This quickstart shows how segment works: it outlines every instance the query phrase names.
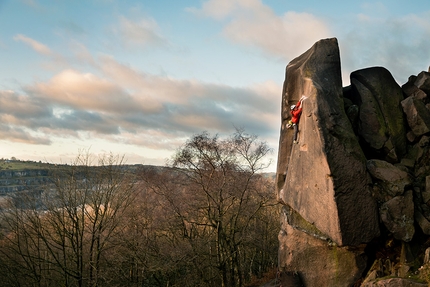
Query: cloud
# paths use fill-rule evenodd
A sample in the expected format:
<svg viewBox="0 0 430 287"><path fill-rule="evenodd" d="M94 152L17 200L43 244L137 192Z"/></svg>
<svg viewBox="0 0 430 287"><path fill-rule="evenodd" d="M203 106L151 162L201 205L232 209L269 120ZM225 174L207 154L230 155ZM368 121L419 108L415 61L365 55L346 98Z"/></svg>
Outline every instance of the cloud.
<svg viewBox="0 0 430 287"><path fill-rule="evenodd" d="M358 15L360 17L364 16L363 20L364 18L365 20L368 16L371 17L376 17L380 18L380 17L389 15L389 10L383 3L379 2L372 2L374 3L369 2L365 2L360 4L361 8L364 11Z"/></svg>
<svg viewBox="0 0 430 287"><path fill-rule="evenodd" d="M20 1L29 6L36 7L37 7L37 4L35 0L22 0Z"/></svg>
<svg viewBox="0 0 430 287"><path fill-rule="evenodd" d="M80 110L76 110L66 113L57 118L55 126L51 128L59 129L58 128L76 131L90 131L94 132L98 134L115 135L120 133L118 123L113 120L115 118L110 115L106 115L102 113Z"/></svg>
<svg viewBox="0 0 430 287"><path fill-rule="evenodd" d="M39 118L44 116L49 112L49 108L41 102L36 99L30 97L25 95L21 95L13 91L0 91L0 115L8 115L23 119Z"/></svg>
<svg viewBox="0 0 430 287"><path fill-rule="evenodd" d="M4 44L0 38L0 49L6 49L7 47L7 45L5 43Z"/></svg>
<svg viewBox="0 0 430 287"><path fill-rule="evenodd" d="M359 69L376 66L382 66L388 69L393 75L399 84L406 83L410 75L415 75L424 70L428 70L428 64L430 61L430 55L427 50L430 45L430 12L426 12L419 15L415 14L411 14L399 17L366 14L360 13L354 18L350 19L353 28L346 30L339 29L339 41L342 54L342 62L343 68L348 77L352 71ZM382 6L378 9L384 10Z"/></svg>
<svg viewBox="0 0 430 287"><path fill-rule="evenodd" d="M67 34L74 35L83 35L87 34L87 31L80 25L72 21L64 21L61 25L63 29Z"/></svg>
<svg viewBox="0 0 430 287"><path fill-rule="evenodd" d="M248 46L255 47L263 51L268 54L290 60L304 52L314 43L322 38L333 37L327 24L322 20L311 14L306 13L288 12L281 16L276 15L272 9L258 0L210 0L202 4L202 9L192 8L187 9L194 14L213 18L225 22L222 34L233 42Z"/></svg>
<svg viewBox="0 0 430 287"><path fill-rule="evenodd" d="M278 94L279 88L275 83L269 82L246 88L237 88L224 85L206 83L195 80L182 80L148 74L116 61L113 57L103 56L97 59L100 75L71 69L63 70L48 80L23 87L24 94L8 91L0 91L0 114L3 130L11 130L20 131L20 136L9 137L11 140L36 141L34 137L24 137L26 130L39 135L39 142L49 143L48 139L53 135L80 138L84 136L104 138L108 141L147 145L157 149L172 149L190 135L205 130L214 133L229 134L236 126L245 128L248 132L258 134L268 134L278 129L273 116L279 111Z"/></svg>
<svg viewBox="0 0 430 287"><path fill-rule="evenodd" d="M87 48L86 46L81 43L76 41L72 41L69 45L69 49L73 52L74 57L74 61L78 63L81 63L86 66L86 65L95 66L97 65L94 58L91 53Z"/></svg>
<svg viewBox="0 0 430 287"><path fill-rule="evenodd" d="M20 143L36 144L41 145L47 145L51 143L51 141L46 137L36 137L31 135L31 132L23 128L0 124L0 139Z"/></svg>
<svg viewBox="0 0 430 287"><path fill-rule="evenodd" d="M114 83L90 73L80 73L74 70L69 69L63 71L56 75L48 83L39 83L33 86L26 88L28 92L49 101L54 104L80 110L99 111L118 114L128 112L145 112L149 113L160 108L155 106L145 105L143 102L129 94L126 90Z"/></svg>
<svg viewBox="0 0 430 287"><path fill-rule="evenodd" d="M46 55L48 56L52 54L52 52L49 47L33 39L21 34L17 34L14 38L15 41L19 41L24 43L31 47L32 49L41 54Z"/></svg>
<svg viewBox="0 0 430 287"><path fill-rule="evenodd" d="M202 4L202 8L200 9L194 7L190 7L185 10L198 15L214 18L217 20L221 20L228 16L239 7L239 1L220 0L218 1L207 1Z"/></svg>
<svg viewBox="0 0 430 287"><path fill-rule="evenodd" d="M136 48L157 47L168 47L168 42L160 33L160 29L157 23L154 19L150 18L143 18L137 21L133 21L123 16L120 16L118 25L112 29L114 33L126 47L131 48L138 47Z"/></svg>
<svg viewBox="0 0 430 287"><path fill-rule="evenodd" d="M266 13L260 12L255 18L251 17L242 17L232 21L225 27L223 33L229 38L241 44L256 46L267 52L278 56L282 56L286 59L290 59L299 55L305 51L317 41L330 36L328 29L322 21L310 14L302 13L289 12L278 18L272 11L266 11Z"/></svg>
<svg viewBox="0 0 430 287"><path fill-rule="evenodd" d="M300 55L311 47L314 43L323 38L334 37L338 38L341 51L341 58L343 78L345 85L349 84L349 75L352 71L373 66L385 66L400 84L406 82L409 76L428 69L430 55L427 51L430 44L430 12L400 16L392 16L388 8L381 3L366 3L361 6L362 11L357 11L357 15L339 15L329 22L312 14L290 11L278 16L274 11L260 0L207 0L199 8L191 7L186 10L197 16L211 18L223 25L221 34L234 43L247 47L256 48L271 56L280 57L287 62Z"/></svg>

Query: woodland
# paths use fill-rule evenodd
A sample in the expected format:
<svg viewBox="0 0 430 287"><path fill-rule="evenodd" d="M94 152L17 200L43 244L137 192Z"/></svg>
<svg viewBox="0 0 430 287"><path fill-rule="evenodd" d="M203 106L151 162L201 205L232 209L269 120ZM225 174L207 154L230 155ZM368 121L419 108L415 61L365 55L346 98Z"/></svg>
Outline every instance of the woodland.
<svg viewBox="0 0 430 287"><path fill-rule="evenodd" d="M129 169L123 157L110 154L96 157L88 153L80 153L70 165L50 166L49 179L39 191L22 191L3 196L0 207L0 286L94 286L217 286L256 286L263 276L277 267L277 258L279 222L279 209L274 192L274 178L262 172L268 165L266 157L271 151L267 144L239 129L229 137L222 138L204 132L194 135L178 150L166 167L139 168Z"/></svg>

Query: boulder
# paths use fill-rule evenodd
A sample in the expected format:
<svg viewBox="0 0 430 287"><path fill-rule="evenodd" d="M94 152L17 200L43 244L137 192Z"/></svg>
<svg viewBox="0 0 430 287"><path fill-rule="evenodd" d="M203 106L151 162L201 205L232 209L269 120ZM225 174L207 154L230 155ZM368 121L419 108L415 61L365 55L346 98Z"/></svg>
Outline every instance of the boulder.
<svg viewBox="0 0 430 287"><path fill-rule="evenodd" d="M415 142L417 138L417 137L412 131L408 131L406 135L408 141L411 142Z"/></svg>
<svg viewBox="0 0 430 287"><path fill-rule="evenodd" d="M416 221L424 234L430 235L430 221L417 209L415 212L414 216Z"/></svg>
<svg viewBox="0 0 430 287"><path fill-rule="evenodd" d="M409 97L400 102L401 103L403 110L406 115L407 122L412 131L416 136L420 136L429 132L430 130L430 112L422 101L417 99L413 97Z"/></svg>
<svg viewBox="0 0 430 287"><path fill-rule="evenodd" d="M373 67L352 72L350 86L342 88L338 44L335 38L320 40L306 52L287 64L282 96L281 126L278 157L276 192L279 202L283 204L282 226L279 235L279 249L278 264L283 285L304 286L427 286L407 279L428 276L430 251L426 252L426 266L418 267L423 265L424 253L430 242L430 72L422 72L417 76L410 76L407 83L400 87L389 71L382 67ZM299 133L298 144L293 143L293 130L286 125L290 119L290 105L295 104L303 95L307 98L302 103L303 111L298 126Z"/></svg>
<svg viewBox="0 0 430 287"><path fill-rule="evenodd" d="M419 100L423 100L423 99L427 98L427 94L423 91L417 87L413 84L406 84L402 86L402 90L406 96L407 97L412 97Z"/></svg>
<svg viewBox="0 0 430 287"><path fill-rule="evenodd" d="M373 67L356 71L350 74L351 85L354 92L354 100L359 106L359 127L358 132L361 138L367 144L365 148L369 148L373 153L381 154L381 158L391 162L398 162L400 157L406 153L406 131L404 125L404 117L400 103L404 99L401 87L396 82L390 72L386 69L382 67Z"/></svg>
<svg viewBox="0 0 430 287"><path fill-rule="evenodd" d="M416 76L414 77L410 76L408 82L402 85L402 89L405 98L409 97L413 97L420 100L427 98L427 94L416 86L415 83L415 82L417 78Z"/></svg>
<svg viewBox="0 0 430 287"><path fill-rule="evenodd" d="M288 212L285 208L283 211L281 230L279 234L279 268L282 274L299 274L304 286L333 287L345 287L352 286L361 276L366 266L366 257L364 254L364 245L356 248L340 247L330 241L318 238L296 229L288 223Z"/></svg>
<svg viewBox="0 0 430 287"><path fill-rule="evenodd" d="M370 282L372 282L379 278L388 277L386 276L396 277L399 270L399 266L394 265L392 261L388 257L386 258L380 258L376 259L370 268L361 286L363 286Z"/></svg>
<svg viewBox="0 0 430 287"><path fill-rule="evenodd" d="M423 160L424 159L427 163L428 158L424 157L425 154L428 154L428 152L430 144L430 137L426 136L422 136L420 140L417 144L414 145L414 147L416 147L418 151L417 152L416 161L419 162Z"/></svg>
<svg viewBox="0 0 430 287"><path fill-rule="evenodd" d="M415 175L416 177L418 169L422 168L423 167L428 166L430 152L429 147L430 149L430 139L428 136L424 135L419 138L419 141L409 146L407 155L403 158L406 158L414 161L414 169L411 171L416 174ZM427 176L429 174L427 174L423 176Z"/></svg>
<svg viewBox="0 0 430 287"><path fill-rule="evenodd" d="M430 93L430 74L429 72L421 71L417 76L414 83L418 88L428 94Z"/></svg>
<svg viewBox="0 0 430 287"><path fill-rule="evenodd" d="M413 169L415 165L415 161L413 159L407 158L402 158L400 162L400 165L405 167Z"/></svg>
<svg viewBox="0 0 430 287"><path fill-rule="evenodd" d="M423 264L427 264L430 263L430 248L428 248L425 250Z"/></svg>
<svg viewBox="0 0 430 287"><path fill-rule="evenodd" d="M319 41L305 53L291 61L287 66L282 98L282 110L277 172L277 196L279 201L295 210L306 221L339 246L355 246L379 236L379 226L376 202L372 197L370 188L371 180L366 170L366 160L346 114L344 110L338 41L333 38ZM308 98L303 101L303 111L299 124L299 143L293 145L293 131L286 126L290 118L289 106L299 100L303 94Z"/></svg>
<svg viewBox="0 0 430 287"><path fill-rule="evenodd" d="M362 284L360 287L427 287L428 285L424 283L417 282L409 279L401 278L389 278L385 279L380 279Z"/></svg>
<svg viewBox="0 0 430 287"><path fill-rule="evenodd" d="M389 231L393 234L394 238L407 242L411 241L415 232L414 223L414 210L413 193L411 190L406 192L404 196L397 196L386 202L380 207L380 216L382 221Z"/></svg>
<svg viewBox="0 0 430 287"><path fill-rule="evenodd" d="M374 185L378 188L381 193L375 195L379 201L385 201L391 197L404 194L405 187L411 184L411 180L409 174L405 171L398 167L388 162L381 160L376 159L372 159L367 161L367 168L369 172L374 179Z"/></svg>
<svg viewBox="0 0 430 287"><path fill-rule="evenodd" d="M430 200L430 192L425 191L421 193L422 197L422 199L423 203L428 204Z"/></svg>
<svg viewBox="0 0 430 287"><path fill-rule="evenodd" d="M415 177L421 179L423 182L427 176L430 175L430 138L424 134L419 141L419 142L414 145L410 149L410 156L415 157L416 162L414 172Z"/></svg>
<svg viewBox="0 0 430 287"><path fill-rule="evenodd" d="M428 187L430 176L426 176L425 188L423 192L417 186L415 189L414 199L415 203L415 212L414 217L416 222L424 234L430 235L430 207L429 203L430 199L430 192L426 190Z"/></svg>
<svg viewBox="0 0 430 287"><path fill-rule="evenodd" d="M427 192L426 187L426 179L430 174L430 138L426 135L422 135L417 142L409 146L408 150L408 154L406 156L409 160L414 160L414 167L409 170L414 179L414 185L421 188L425 192Z"/></svg>
<svg viewBox="0 0 430 287"><path fill-rule="evenodd" d="M297 272L288 271L286 272L280 272L279 274L279 278L278 280L280 285L276 285L276 287L284 286L295 287L304 287L300 274Z"/></svg>
<svg viewBox="0 0 430 287"><path fill-rule="evenodd" d="M430 195L430 175L429 175L425 177L425 192L429 193ZM427 202L427 201L428 200L424 201Z"/></svg>

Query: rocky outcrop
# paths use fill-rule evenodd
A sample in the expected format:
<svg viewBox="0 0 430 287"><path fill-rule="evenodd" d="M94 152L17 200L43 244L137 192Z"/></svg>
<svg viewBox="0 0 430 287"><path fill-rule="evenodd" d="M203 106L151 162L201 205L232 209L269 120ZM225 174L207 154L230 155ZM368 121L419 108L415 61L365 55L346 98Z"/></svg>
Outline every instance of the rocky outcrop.
<svg viewBox="0 0 430 287"><path fill-rule="evenodd" d="M396 82L389 71L382 67L373 67L351 72L351 86L342 87L338 41L334 38L319 41L305 53L294 59L287 65L282 96L281 128L279 145L276 188L278 200L283 204L282 226L279 235L279 266L281 273L299 274L304 286L426 286L409 279L411 275L417 276L424 259L424 251L430 244L430 100L430 73L424 72L412 76L401 86ZM302 102L303 112L298 125L299 133L298 144L293 143L293 130L288 128L291 104L295 104L303 95L307 98ZM385 276L398 277L383 280Z"/></svg>
<svg viewBox="0 0 430 287"><path fill-rule="evenodd" d="M430 131L430 115L426 111L427 109L423 101L415 97L408 97L401 102L404 111L407 117L408 124L415 136L422 136Z"/></svg>
<svg viewBox="0 0 430 287"><path fill-rule="evenodd" d="M342 94L339 51L336 39L327 39L317 43L308 51L288 64L282 100L282 123L277 178L279 200L296 211L308 222L338 245L358 245L364 242L368 242L379 235L379 230L376 204L371 195L370 186L371 181L365 165L366 161L344 109ZM292 145L292 130L287 128L286 123L289 119L290 104L297 102L302 95L308 97L303 102L303 112L299 124L300 135L298 144Z"/></svg>
<svg viewBox="0 0 430 287"><path fill-rule="evenodd" d="M382 67L374 67L356 71L351 74L350 79L353 92L349 94L352 102L358 106L359 114L359 123L357 132L362 141L362 145L369 149L366 153L372 153L391 162L397 162L399 157L406 153L406 141L403 112L399 103L403 98L402 90L396 82L389 71Z"/></svg>
<svg viewBox="0 0 430 287"><path fill-rule="evenodd" d="M428 285L424 283L421 283L413 281L408 279L398 278L388 278L388 279L369 282L361 285L363 287L427 287Z"/></svg>
<svg viewBox="0 0 430 287"><path fill-rule="evenodd" d="M382 221L388 230L388 231L392 233L394 238L407 242L411 241L415 232L414 223L414 211L413 196L412 191L407 191L404 196L396 196L381 205L380 210L380 216Z"/></svg>
<svg viewBox="0 0 430 287"><path fill-rule="evenodd" d="M282 213L283 217L281 231L278 236L280 242L279 257L279 261L282 262L283 272L295 272L299 274L304 286L352 286L361 276L366 267L366 258L363 245L355 247L340 247L316 231L308 232L315 227L306 226L308 223L301 218L302 225L297 223L299 215L286 206Z"/></svg>
<svg viewBox="0 0 430 287"><path fill-rule="evenodd" d="M411 181L408 172L385 161L376 159L372 159L367 161L366 166L368 171L373 178L373 195L379 202L383 202L388 200L395 196L403 194L405 190L405 187L411 184Z"/></svg>
<svg viewBox="0 0 430 287"><path fill-rule="evenodd" d="M49 169L25 169L23 170L4 170L0 171L0 196L17 192L22 191L35 189L41 189L43 184L45 185L51 182L51 178L49 176Z"/></svg>

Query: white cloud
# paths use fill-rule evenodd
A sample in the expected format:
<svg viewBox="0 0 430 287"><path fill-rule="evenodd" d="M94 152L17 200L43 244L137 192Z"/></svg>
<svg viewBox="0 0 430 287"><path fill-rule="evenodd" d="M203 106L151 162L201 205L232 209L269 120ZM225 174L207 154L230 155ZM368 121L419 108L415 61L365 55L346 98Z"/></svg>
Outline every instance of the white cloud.
<svg viewBox="0 0 430 287"><path fill-rule="evenodd" d="M314 43L322 38L333 37L326 23L312 14L304 13L288 12L281 16L276 15L272 9L264 4L259 0L209 0L203 4L200 10L195 8L189 10L196 14L211 17L218 20L228 19L222 33L232 41L240 44L258 48L268 54L283 58L289 60L299 55L311 47Z"/></svg>
<svg viewBox="0 0 430 287"><path fill-rule="evenodd" d="M103 78L101 78L91 73L81 73L77 71L69 69L63 71L56 75L48 83L39 83L31 87L26 88L29 92L49 101L54 104L57 104L75 109L94 111L99 111L113 113L136 112L136 111L145 112L153 112L160 109L160 105L145 103L135 98L116 83L111 82Z"/></svg>
<svg viewBox="0 0 430 287"><path fill-rule="evenodd" d="M22 42L26 44L32 48L32 49L41 54L46 55L51 55L52 53L51 49L47 46L33 39L21 34L16 34L18 35L14 36L14 40Z"/></svg>
<svg viewBox="0 0 430 287"><path fill-rule="evenodd" d="M159 26L155 20L151 18L143 18L137 21L133 21L123 16L120 16L118 26L113 29L114 33L120 38L122 43L127 47L148 47L152 46L159 47L168 46L168 41L161 35Z"/></svg>
<svg viewBox="0 0 430 287"><path fill-rule="evenodd" d="M42 136L41 137L33 135L34 133L29 129L21 126L9 125L4 124L5 119L6 120L7 116L2 116L0 113L0 119L2 122L0 125L0 138L4 141L9 141L13 142L22 143L42 145L46 145L52 143L48 137Z"/></svg>
<svg viewBox="0 0 430 287"><path fill-rule="evenodd" d="M224 85L203 83L196 80L182 80L148 74L116 61L113 57L104 56L93 59L97 63L98 74L69 69L61 71L47 81L37 83L24 87L25 93L21 95L11 91L0 91L0 114L3 130L15 130L15 136L7 138L11 140L46 143L53 135L79 139L88 134L88 139L101 138L108 141L134 145L140 145L161 150L174 149L190 135L206 130L212 133L229 134L236 126L245 128L248 132L261 135L270 133L278 130L276 116L279 110L278 94L281 88L272 82L263 83L247 88L237 88ZM30 130L39 136L24 137L25 133Z"/></svg>
<svg viewBox="0 0 430 287"><path fill-rule="evenodd" d="M29 6L36 7L38 6L35 0L21 0L23 3Z"/></svg>
<svg viewBox="0 0 430 287"><path fill-rule="evenodd" d="M363 10L363 13L365 13L360 15L362 15L366 14L367 15L374 15L371 17L381 17L389 14L389 9L381 2L365 2L360 5Z"/></svg>
<svg viewBox="0 0 430 287"><path fill-rule="evenodd" d="M227 0L220 0L216 1L207 1L202 4L202 8L200 9L194 7L190 7L186 9L188 11L193 13L197 15L207 16L220 20L228 16L236 9L237 5L237 1Z"/></svg>
<svg viewBox="0 0 430 287"><path fill-rule="evenodd" d="M350 18L350 26L349 30L344 30L338 27L339 33L339 44L341 48L342 56L342 66L344 74L348 76L354 70L376 66L381 66L387 68L392 74L399 84L405 83L410 75L415 75L424 70L427 70L430 62L430 55L427 50L430 45L430 13L427 12L420 15L416 14L411 14L403 16L388 16L364 14L359 14L354 18Z"/></svg>
<svg viewBox="0 0 430 287"><path fill-rule="evenodd" d="M239 18L229 23L224 29L224 34L229 38L235 41L243 44L255 46L271 54L278 56L282 56L286 59L290 59L299 55L308 49L317 41L330 36L329 30L323 22L312 15L305 13L288 12L282 17L278 17L272 13L256 15L258 17L252 18Z"/></svg>

